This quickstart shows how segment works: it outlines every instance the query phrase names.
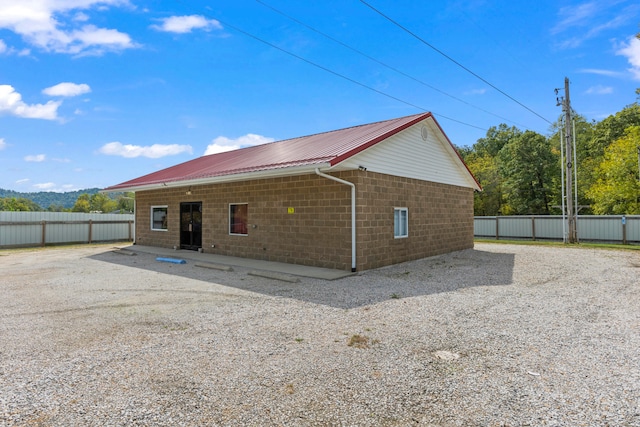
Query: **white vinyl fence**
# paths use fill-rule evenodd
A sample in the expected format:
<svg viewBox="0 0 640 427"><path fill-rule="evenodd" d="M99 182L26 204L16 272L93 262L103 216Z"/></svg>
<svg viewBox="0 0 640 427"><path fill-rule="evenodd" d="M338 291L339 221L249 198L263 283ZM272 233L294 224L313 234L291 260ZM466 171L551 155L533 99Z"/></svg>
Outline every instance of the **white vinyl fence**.
<svg viewBox="0 0 640 427"><path fill-rule="evenodd" d="M566 230L563 226L563 216L491 216L489 217L474 217L474 236L480 238L509 239L554 240L564 240L564 234ZM626 244L640 244L640 215L619 216L621 215L595 216L578 216L577 223L578 241L605 242L610 242Z"/></svg>
<svg viewBox="0 0 640 427"><path fill-rule="evenodd" d="M16 212L0 211L0 248L45 246L47 245L73 243L87 243L113 241L132 241L134 234L134 214L71 213L63 212Z"/></svg>

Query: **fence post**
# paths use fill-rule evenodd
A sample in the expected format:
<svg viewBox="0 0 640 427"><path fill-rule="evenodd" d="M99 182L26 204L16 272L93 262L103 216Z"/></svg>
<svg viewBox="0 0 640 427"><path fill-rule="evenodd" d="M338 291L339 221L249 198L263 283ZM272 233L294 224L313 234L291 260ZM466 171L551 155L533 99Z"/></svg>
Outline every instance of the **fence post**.
<svg viewBox="0 0 640 427"><path fill-rule="evenodd" d="M499 240L499 218L500 217L496 216L495 226L496 232L496 240Z"/></svg>
<svg viewBox="0 0 640 427"><path fill-rule="evenodd" d="M88 243L92 243L92 221L90 218L88 222L89 226Z"/></svg>
<svg viewBox="0 0 640 427"><path fill-rule="evenodd" d="M536 240L535 227L535 218L533 215L531 219L532 223L532 240L534 241Z"/></svg>
<svg viewBox="0 0 640 427"><path fill-rule="evenodd" d="M128 223L128 240L130 241L134 240L132 238L132 225L133 221L129 220Z"/></svg>
<svg viewBox="0 0 640 427"><path fill-rule="evenodd" d="M626 216L622 216L621 220L622 224L622 244L626 245L627 243L626 223Z"/></svg>
<svg viewBox="0 0 640 427"><path fill-rule="evenodd" d="M42 227L41 244L42 247L45 247L46 243L46 220L41 220Z"/></svg>

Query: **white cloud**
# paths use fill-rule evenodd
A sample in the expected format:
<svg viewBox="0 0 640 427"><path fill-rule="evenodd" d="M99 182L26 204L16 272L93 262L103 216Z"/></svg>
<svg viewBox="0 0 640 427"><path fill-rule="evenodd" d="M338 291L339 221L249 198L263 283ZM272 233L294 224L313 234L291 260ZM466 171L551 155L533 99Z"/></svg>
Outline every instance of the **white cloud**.
<svg viewBox="0 0 640 427"><path fill-rule="evenodd" d="M592 74L601 75L609 77L623 77L623 73L617 71L598 69L582 69L578 72Z"/></svg>
<svg viewBox="0 0 640 427"><path fill-rule="evenodd" d="M23 118L29 118L51 120L57 120L57 110L61 103L60 101L50 101L45 104L37 104L29 105L24 102L21 95L10 85L0 85L0 114L8 114Z"/></svg>
<svg viewBox="0 0 640 427"><path fill-rule="evenodd" d="M482 95L486 93L486 88L481 88L483 89L473 89L469 91L464 92L465 95Z"/></svg>
<svg viewBox="0 0 640 427"><path fill-rule="evenodd" d="M73 20L76 21L81 22L85 22L89 20L89 16L86 14L82 12L79 12L74 15Z"/></svg>
<svg viewBox="0 0 640 427"><path fill-rule="evenodd" d="M640 80L640 41L637 37L632 37L628 43L629 44L622 43L620 47L616 52L616 56L617 55L625 56L632 67L628 69L636 80Z"/></svg>
<svg viewBox="0 0 640 427"><path fill-rule="evenodd" d="M120 156L127 158L145 157L150 158L157 158L184 153L192 154L193 151L191 145L184 145L172 144L166 145L158 144L154 144L150 146L140 146L127 144L125 145L119 142L111 142L102 146L99 150L100 154Z"/></svg>
<svg viewBox="0 0 640 427"><path fill-rule="evenodd" d="M86 25L79 30L73 31L72 36L79 42L68 49L68 52L78 54L82 53L90 55L100 55L107 51L118 51L137 46L127 34L111 29L106 29L98 28L92 25Z"/></svg>
<svg viewBox="0 0 640 427"><path fill-rule="evenodd" d="M23 179L20 179L16 181L15 182L15 183L21 185L19 184L24 184L29 182L31 180L27 178Z"/></svg>
<svg viewBox="0 0 640 427"><path fill-rule="evenodd" d="M4 150L7 146L7 144L4 139L5 138L0 138L0 151Z"/></svg>
<svg viewBox="0 0 640 427"><path fill-rule="evenodd" d="M208 145L205 151L204 155L209 155L234 150L251 146L261 145L267 143L273 142L275 140L272 138L250 133L235 139L231 139L224 136L220 136L214 139L211 144Z"/></svg>
<svg viewBox="0 0 640 427"><path fill-rule="evenodd" d="M97 7L120 6L130 5L128 0L27 0L15 1L5 0L0 2L0 28L8 29L20 35L27 43L47 51L61 53L69 53L81 55L99 55L107 51L120 51L137 46L128 35L113 29L105 29L83 24L89 17L81 11Z"/></svg>
<svg viewBox="0 0 640 427"><path fill-rule="evenodd" d="M44 154L38 154L36 155L28 155L24 157L24 160L28 162L42 162L46 160L46 155Z"/></svg>
<svg viewBox="0 0 640 427"><path fill-rule="evenodd" d="M560 20L550 31L552 35L558 35L562 33L573 35L557 45L561 48L575 48L581 45L585 41L596 37L607 30L618 28L624 25L631 20L639 13L640 7L635 4L622 8L619 1L611 1L605 2L592 0L575 5L560 8L558 14Z"/></svg>
<svg viewBox="0 0 640 427"><path fill-rule="evenodd" d="M9 55L28 56L32 52L28 49L23 49L19 51L12 47L7 46L4 40L0 39L0 55L4 54Z"/></svg>
<svg viewBox="0 0 640 427"><path fill-rule="evenodd" d="M597 85L588 88L585 93L588 94L594 94L598 95L609 94L613 93L613 87L607 86Z"/></svg>
<svg viewBox="0 0 640 427"><path fill-rule="evenodd" d="M41 93L52 96L72 97L91 92L91 88L86 84L77 84L68 82L64 82L44 89Z"/></svg>
<svg viewBox="0 0 640 427"><path fill-rule="evenodd" d="M190 15L188 16L174 16L167 18L161 20L161 25L152 25L151 27L159 31L178 33L188 33L195 29L202 29L206 31L214 29L223 29L222 25L217 20L211 19L206 19L205 17L198 15Z"/></svg>
<svg viewBox="0 0 640 427"><path fill-rule="evenodd" d="M7 46L4 40L0 39L0 55L4 54L9 55L11 55L26 56L30 54L30 50L26 49L19 51L12 47Z"/></svg>
<svg viewBox="0 0 640 427"><path fill-rule="evenodd" d="M556 34L565 30L569 27L586 25L590 18L594 16L598 10L596 6L596 2L592 1L575 6L568 6L560 8L558 15L562 18L551 30L551 34Z"/></svg>
<svg viewBox="0 0 640 427"><path fill-rule="evenodd" d="M52 182L48 182L46 183L42 183L34 184L33 187L42 190L50 190L56 187L56 184Z"/></svg>

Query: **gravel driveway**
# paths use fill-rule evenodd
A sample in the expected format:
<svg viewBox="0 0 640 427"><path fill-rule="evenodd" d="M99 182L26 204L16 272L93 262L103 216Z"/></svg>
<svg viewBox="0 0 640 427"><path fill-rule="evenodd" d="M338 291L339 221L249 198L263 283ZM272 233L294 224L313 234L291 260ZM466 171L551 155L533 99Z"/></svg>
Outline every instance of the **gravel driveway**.
<svg viewBox="0 0 640 427"><path fill-rule="evenodd" d="M155 261L153 254L126 256L113 252L110 245L0 253L0 425L59 426L203 425L224 426L640 426L640 252L481 243L469 250L380 269L332 282L304 278L297 284L256 277L239 268L229 272Z"/></svg>

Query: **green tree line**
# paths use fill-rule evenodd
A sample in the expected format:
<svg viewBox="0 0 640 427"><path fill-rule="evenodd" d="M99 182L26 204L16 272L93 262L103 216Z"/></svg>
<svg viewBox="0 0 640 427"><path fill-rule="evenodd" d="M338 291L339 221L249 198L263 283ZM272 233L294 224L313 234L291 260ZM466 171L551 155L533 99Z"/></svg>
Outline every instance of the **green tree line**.
<svg viewBox="0 0 640 427"><path fill-rule="evenodd" d="M86 193L80 194L71 208L66 208L59 204L54 203L50 204L48 208L44 209L39 205L33 201L25 197L8 197L0 198L0 211L40 211L63 212L82 212L86 213L93 212L112 213L110 212L127 213L132 213L134 209L134 193L126 193L118 194L112 197L102 193L96 193L92 194Z"/></svg>
<svg viewBox="0 0 640 427"><path fill-rule="evenodd" d="M471 171L483 187L483 191L475 194L474 213L480 215L560 214L562 201L561 158L561 131L557 125L550 128L550 135L545 136L529 130L523 131L514 126L500 125L489 129L485 137L480 139L471 147L463 147L458 150ZM599 122L585 120L583 116L574 114L575 127L578 192L578 204L581 208L580 214L640 214L640 167L638 158L640 147L640 105L636 102Z"/></svg>
<svg viewBox="0 0 640 427"><path fill-rule="evenodd" d="M45 191L33 192L17 192L12 190L8 190L0 188L0 198L14 198L19 199L21 198L31 200L42 208L49 210L49 206L53 210L60 210L72 208L75 202L80 195L85 193L92 195L99 192L100 188L90 188L72 191L62 192Z"/></svg>

